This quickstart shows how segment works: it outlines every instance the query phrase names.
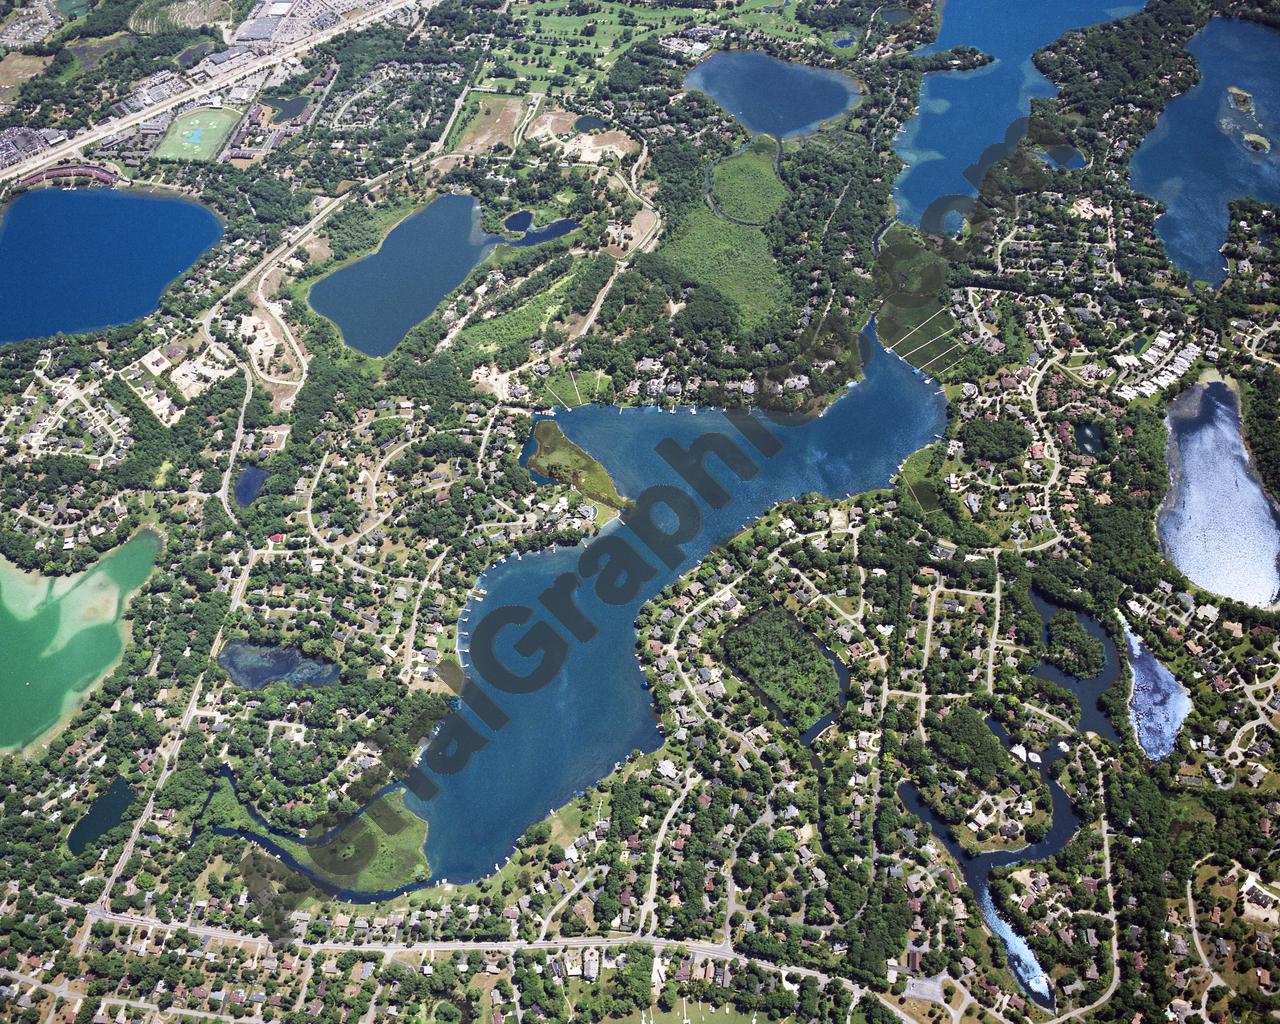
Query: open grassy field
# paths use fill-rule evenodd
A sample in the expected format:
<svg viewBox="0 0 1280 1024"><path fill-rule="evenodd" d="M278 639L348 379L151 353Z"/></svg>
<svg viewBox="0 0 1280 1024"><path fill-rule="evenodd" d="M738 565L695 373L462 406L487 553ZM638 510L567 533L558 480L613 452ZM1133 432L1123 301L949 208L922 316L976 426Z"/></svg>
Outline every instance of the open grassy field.
<svg viewBox="0 0 1280 1024"><path fill-rule="evenodd" d="M743 152L719 162L713 170L713 195L721 211L731 219L753 224L764 223L785 204L788 191L776 173L775 164L777 153L776 143L768 137L760 136Z"/></svg>
<svg viewBox="0 0 1280 1024"><path fill-rule="evenodd" d="M525 111L525 98L492 93L473 92L468 97L448 139L447 151L469 154L487 153L500 144L511 147L515 131Z"/></svg>
<svg viewBox="0 0 1280 1024"><path fill-rule="evenodd" d="M366 891L378 891L397 888L426 876L427 866L423 852L428 826L404 807L403 792L396 790L370 805L364 816L367 821L368 833L377 841L377 848L372 858L353 878L342 874L343 857L354 855L356 848L344 849L341 843L325 850L334 860L316 856L315 848L285 842L301 863L314 869L318 875L337 881L350 888ZM394 834L389 829L408 822L408 827ZM387 822L391 828L384 831L379 822Z"/></svg>
<svg viewBox="0 0 1280 1024"><path fill-rule="evenodd" d="M782 303L785 284L775 265L765 236L759 228L734 224L717 217L709 208L701 207L691 212L685 219L676 236L659 249L659 253L697 282L715 287L739 308L744 322L748 327L760 323Z"/></svg>
<svg viewBox="0 0 1280 1024"><path fill-rule="evenodd" d="M903 486L926 514L938 511L941 507L938 495L941 482L928 473L936 446L930 445L912 454L904 463L900 472L900 479Z"/></svg>
<svg viewBox="0 0 1280 1024"><path fill-rule="evenodd" d="M242 112L234 108L200 108L175 118L156 152L156 156L161 159L209 162L215 159L242 116Z"/></svg>
<svg viewBox="0 0 1280 1024"><path fill-rule="evenodd" d="M534 472L574 487L586 498L614 509L623 509L628 503L616 490L608 473L601 464L567 438L554 420L541 420L536 424L534 432L538 447L529 460L529 466Z"/></svg>
<svg viewBox="0 0 1280 1024"><path fill-rule="evenodd" d="M29 55L17 52L10 52L0 59L0 100L11 94L16 94L17 87L27 80L37 75L52 61L53 57Z"/></svg>

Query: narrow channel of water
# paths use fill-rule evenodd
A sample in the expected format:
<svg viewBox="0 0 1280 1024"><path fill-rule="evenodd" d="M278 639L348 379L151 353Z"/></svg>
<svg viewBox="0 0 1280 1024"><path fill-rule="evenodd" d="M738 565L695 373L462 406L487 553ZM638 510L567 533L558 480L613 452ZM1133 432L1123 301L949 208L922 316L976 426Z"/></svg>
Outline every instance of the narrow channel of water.
<svg viewBox="0 0 1280 1024"><path fill-rule="evenodd" d="M1051 792L1053 820L1051 828L1041 840L1020 850L970 854L953 836L950 826L927 805L913 782L904 782L897 790L905 805L927 825L961 867L967 882L977 899L987 925L1005 947L1014 975L1030 996L1042 1006L1052 1009L1055 1005L1048 976L1029 945L996 910L990 892L990 880L993 869L1006 866L1045 860L1057 854L1071 841L1079 827L1080 820L1069 798L1060 785L1049 776L1049 767L1065 753L1059 741L1055 741L1041 756L1039 772ZM988 724L1008 750L1011 739L1006 730L994 719L988 719Z"/></svg>

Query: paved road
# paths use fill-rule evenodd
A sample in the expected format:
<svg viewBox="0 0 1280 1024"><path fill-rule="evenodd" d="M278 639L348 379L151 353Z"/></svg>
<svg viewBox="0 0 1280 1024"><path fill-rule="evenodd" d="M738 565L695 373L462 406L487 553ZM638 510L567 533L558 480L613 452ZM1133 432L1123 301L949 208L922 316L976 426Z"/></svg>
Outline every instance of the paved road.
<svg viewBox="0 0 1280 1024"><path fill-rule="evenodd" d="M0 170L0 182L20 177L71 158L76 158L84 148L163 113L227 88L239 82L304 54L320 44L349 30L360 28L383 18L386 14L408 7L421 6L428 9L441 0L392 0L329 29L322 30L303 40L259 56L226 73L198 86L194 86L134 113L108 120L33 156Z"/></svg>

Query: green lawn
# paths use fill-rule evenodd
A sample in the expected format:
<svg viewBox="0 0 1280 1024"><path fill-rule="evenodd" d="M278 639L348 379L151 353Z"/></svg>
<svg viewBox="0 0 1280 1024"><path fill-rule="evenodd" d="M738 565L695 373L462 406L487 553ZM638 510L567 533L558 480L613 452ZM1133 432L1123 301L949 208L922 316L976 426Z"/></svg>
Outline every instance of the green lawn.
<svg viewBox="0 0 1280 1024"><path fill-rule="evenodd" d="M733 224L717 216L704 206L693 210L685 219L675 237L658 251L696 282L714 287L739 308L745 325L751 327L765 320L782 302L786 286L774 263L766 238L759 228Z"/></svg>
<svg viewBox="0 0 1280 1024"><path fill-rule="evenodd" d="M746 151L717 163L713 173L713 194L720 209L728 218L753 224L762 224L781 208L787 197L787 189L777 175L775 167L776 143L767 137L758 137Z"/></svg>
<svg viewBox="0 0 1280 1024"><path fill-rule="evenodd" d="M234 108L224 107L220 108L200 108L175 118L156 152L156 156L160 159L208 162L216 157L242 116L242 112Z"/></svg>
<svg viewBox="0 0 1280 1024"><path fill-rule="evenodd" d="M318 848L282 841L302 864L314 870L316 874L349 888L364 891L380 891L397 888L426 877L428 868L423 851L428 825L405 808L403 791L397 790L372 803L362 817L366 827L359 834L371 837L377 845L372 857L353 877L345 873L345 863L358 852L356 842L346 847L341 842ZM322 849L325 854L317 856L317 849ZM354 839L358 834L354 828L351 833ZM366 837L361 844L369 842Z"/></svg>

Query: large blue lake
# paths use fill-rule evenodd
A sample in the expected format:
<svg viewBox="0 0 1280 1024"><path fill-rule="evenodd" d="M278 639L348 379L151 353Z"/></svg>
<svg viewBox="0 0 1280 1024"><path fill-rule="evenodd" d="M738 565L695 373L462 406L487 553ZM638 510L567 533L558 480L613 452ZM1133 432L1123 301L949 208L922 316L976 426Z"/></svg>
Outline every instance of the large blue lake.
<svg viewBox="0 0 1280 1024"><path fill-rule="evenodd" d="M893 355L868 347L866 377L821 417L797 426L770 426L784 448L775 458L757 458L760 471L754 479L732 485L729 505L716 511L699 502L704 518L698 534L684 546L684 560L673 570L647 555L659 570L628 605L607 606L584 586L576 603L600 631L590 642L571 644L567 665L554 681L534 694L508 696L489 686L483 687L510 715L510 725L495 734L463 712L491 742L458 774L435 778L442 791L426 804L407 794L408 805L430 823L426 852L435 880L468 881L488 873L507 856L524 828L605 776L632 750L654 750L661 742L643 677L635 659L635 619L641 605L713 548L782 500L811 491L840 497L886 484L904 457L933 439L945 426L945 405L935 386ZM651 485L674 484L689 492L687 486L653 450L666 437L686 447L703 434L722 431L751 451L722 413L684 409L676 412L585 406L555 417L567 436L603 462L623 494L634 496ZM468 673L479 679L469 654L472 629L489 607L511 605L539 607L537 597L562 573L577 572L583 545L509 559L487 572L479 582L487 596L467 606L460 627L460 646ZM527 671L533 663L511 647L524 629L507 629L499 638L498 652L513 671ZM606 529L619 534L641 551L648 551L630 529L616 522Z"/></svg>
<svg viewBox="0 0 1280 1024"><path fill-rule="evenodd" d="M1218 286L1226 279L1226 265L1220 250L1228 235L1228 202L1249 197L1280 204L1280 44L1280 32L1252 22L1218 18L1212 21L1187 44L1203 76L1197 86L1170 102L1130 163L1132 187L1166 204L1167 212L1155 224L1170 260L1192 278ZM1273 143L1270 153L1254 151L1244 140L1246 132L1264 136ZM1252 104L1233 101L1228 87L1239 88L1252 95Z"/></svg>
<svg viewBox="0 0 1280 1024"><path fill-rule="evenodd" d="M1237 398L1225 383L1196 384L1168 405L1167 422L1170 434L1166 451L1172 486L1157 521L1159 537L1167 555L1188 578L1205 590L1255 606L1271 605L1280 593L1280 511L1264 491L1243 442Z"/></svg>
<svg viewBox="0 0 1280 1024"><path fill-rule="evenodd" d="M23 194L5 209L0 224L0 343L101 328L130 322L154 312L166 287L221 238L223 228L207 208L185 200L104 189L63 190L41 189Z"/></svg>
<svg viewBox="0 0 1280 1024"><path fill-rule="evenodd" d="M691 71L685 79L686 89L703 91L752 132L785 138L813 131L823 122L851 108L861 95L853 79L837 72L779 60L767 54L754 51L729 51L715 54Z"/></svg>
<svg viewBox="0 0 1280 1024"><path fill-rule="evenodd" d="M1116 19L1140 10L1143 4L1121 4L1107 0L947 0L937 41L916 52L930 54L961 46L973 46L994 58L994 63L973 71L930 73L924 77L918 113L904 127L894 146L906 164L894 187L899 220L918 226L929 205L947 196L976 197L977 187L965 175L966 170L982 162L986 148L1008 142L1014 144L1026 133L1021 127L1007 138L1010 128L1030 114L1031 98L1054 96L1056 88L1032 65L1032 54L1070 29ZM943 221L950 231L960 226L957 214Z"/></svg>
<svg viewBox="0 0 1280 1024"><path fill-rule="evenodd" d="M373 253L316 282L308 295L311 307L337 324L347 344L375 357L388 354L413 327L427 317L446 296L465 280L466 276L500 242L518 247L527 247L565 235L577 225L571 220L558 220L540 229L529 230L517 240L505 240L482 230L479 203L470 195L443 195L396 226Z"/></svg>

